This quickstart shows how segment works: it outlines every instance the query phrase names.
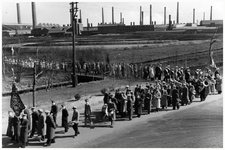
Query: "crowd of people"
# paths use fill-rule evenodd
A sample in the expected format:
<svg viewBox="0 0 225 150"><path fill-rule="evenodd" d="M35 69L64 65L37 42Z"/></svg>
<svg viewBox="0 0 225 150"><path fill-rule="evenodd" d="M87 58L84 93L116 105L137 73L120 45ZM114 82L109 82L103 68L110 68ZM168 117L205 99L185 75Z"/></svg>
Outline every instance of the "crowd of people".
<svg viewBox="0 0 225 150"><path fill-rule="evenodd" d="M209 94L222 94L222 79L218 69L214 72L209 69L204 70L196 69L193 74L188 67L171 69L169 65L162 71L161 65L159 65L147 73L143 72L143 74L137 71L137 77L140 75L152 81L147 82L146 86L136 85L133 91L127 84L125 92L119 89L116 90L114 95L106 91L103 99L104 104L102 108L102 122L107 117L111 123L111 127L113 127L115 121L118 116L132 120L133 116L141 117L144 109L149 115L153 110L157 112L163 109L166 109L171 106L173 110L178 109L182 106L191 104L194 98L200 96L200 100L204 101ZM39 142L46 140L45 146L49 146L55 142L55 130L58 125L57 122L57 113L62 110L62 126L64 129L65 133L68 132L69 126L72 126L74 133L73 138L80 133L78 128L80 115L76 106L72 106L73 112L71 121L68 120L69 114L65 105L61 105L61 109L59 110L58 107L54 101L52 101L51 111L33 107L31 109L31 114L26 106L20 116L13 115L13 113L9 111L9 118L7 134L15 143L20 143L22 148L28 145L28 137L33 138L36 132L39 138ZM94 121L91 119L92 111L88 99L86 99L84 109L85 127L89 121L92 126ZM154 75L150 73L154 71Z"/></svg>

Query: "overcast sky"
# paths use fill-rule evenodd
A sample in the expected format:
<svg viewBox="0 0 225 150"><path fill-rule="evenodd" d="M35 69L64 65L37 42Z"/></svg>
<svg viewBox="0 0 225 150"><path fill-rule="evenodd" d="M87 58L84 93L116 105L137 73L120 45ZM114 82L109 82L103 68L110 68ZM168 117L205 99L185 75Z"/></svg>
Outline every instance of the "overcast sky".
<svg viewBox="0 0 225 150"><path fill-rule="evenodd" d="M95 26L102 21L102 6L104 9L104 21L108 23L112 21L112 7L114 7L114 21L118 23L120 20L120 13L121 11L125 22L128 26L131 22L135 22L136 26L140 21L140 7L141 5L144 12L144 24L149 24L150 8L149 9L151 3L152 7L152 20L157 22L157 24L162 24L164 19L163 20L164 12L164 7L166 7L167 19L168 23L168 17L169 13L172 17L172 20L176 20L176 12L177 2L179 2L179 22L181 23L192 22L193 18L193 9L195 9L195 20L197 21L203 20L203 14L205 11L205 19L209 21L210 13L210 7L213 6L213 20L218 20L224 18L223 14L224 4L221 0L213 0L205 2L201 0L190 1L188 2L183 0L177 1L172 1L164 2L162 1L156 2L148 0L149 1L134 1L128 2L125 1L121 2L117 1L113 2L89 2L79 1L78 7L82 12L82 18L84 26L88 25L87 24L87 18L89 19L89 23L91 23ZM54 23L62 25L70 23L70 16L69 12L70 6L70 1L61 2L63 1L49 2L35 1L36 7L36 11L37 23ZM17 23L17 16L16 3L20 3L21 23L25 23L32 24L31 1L16 1L5 0L1 1L2 9L2 23Z"/></svg>

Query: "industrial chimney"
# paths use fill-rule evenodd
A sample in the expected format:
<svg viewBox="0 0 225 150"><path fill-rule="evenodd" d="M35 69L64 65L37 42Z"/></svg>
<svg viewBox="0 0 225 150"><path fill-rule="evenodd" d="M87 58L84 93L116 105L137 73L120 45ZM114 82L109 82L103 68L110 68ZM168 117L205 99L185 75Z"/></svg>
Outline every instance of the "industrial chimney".
<svg viewBox="0 0 225 150"><path fill-rule="evenodd" d="M20 6L18 2L17 5L17 18L18 24L21 24L20 9Z"/></svg>
<svg viewBox="0 0 225 150"><path fill-rule="evenodd" d="M205 20L205 11L203 14L203 20Z"/></svg>
<svg viewBox="0 0 225 150"><path fill-rule="evenodd" d="M164 25L166 25L166 7L164 7Z"/></svg>
<svg viewBox="0 0 225 150"><path fill-rule="evenodd" d="M212 20L212 7L211 5L210 14L210 20Z"/></svg>
<svg viewBox="0 0 225 150"><path fill-rule="evenodd" d="M177 24L179 24L179 2L177 2Z"/></svg>
<svg viewBox="0 0 225 150"><path fill-rule="evenodd" d="M102 6L102 24L104 24L104 10Z"/></svg>
<svg viewBox="0 0 225 150"><path fill-rule="evenodd" d="M144 23L144 16L143 18L144 14L144 11L142 11L142 24L141 25L145 24Z"/></svg>
<svg viewBox="0 0 225 150"><path fill-rule="evenodd" d="M114 7L112 7L112 24L114 24Z"/></svg>
<svg viewBox="0 0 225 150"><path fill-rule="evenodd" d="M122 12L120 12L120 22L122 25Z"/></svg>
<svg viewBox="0 0 225 150"><path fill-rule="evenodd" d="M142 25L142 6L140 6L140 25Z"/></svg>
<svg viewBox="0 0 225 150"><path fill-rule="evenodd" d="M195 9L193 9L193 25L195 22Z"/></svg>
<svg viewBox="0 0 225 150"><path fill-rule="evenodd" d="M79 22L82 23L82 21L81 10L80 11L80 18Z"/></svg>
<svg viewBox="0 0 225 150"><path fill-rule="evenodd" d="M32 4L32 14L33 26L33 30L35 28L37 24L36 15L36 11L35 2L30 3Z"/></svg>
<svg viewBox="0 0 225 150"><path fill-rule="evenodd" d="M152 5L150 5L150 25L152 25Z"/></svg>

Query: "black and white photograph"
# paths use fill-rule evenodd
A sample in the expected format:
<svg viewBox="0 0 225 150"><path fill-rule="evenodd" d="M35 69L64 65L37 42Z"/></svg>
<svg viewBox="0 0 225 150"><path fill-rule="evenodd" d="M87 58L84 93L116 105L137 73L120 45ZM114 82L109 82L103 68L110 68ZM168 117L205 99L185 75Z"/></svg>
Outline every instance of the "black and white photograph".
<svg viewBox="0 0 225 150"><path fill-rule="evenodd" d="M157 1L61 1L57 1L1 0L1 9L2 28L1 37L1 71L1 84L2 98L1 102L2 148L223 148L223 31L224 7L225 3L221 0L207 1L200 0L190 1L185 0Z"/></svg>

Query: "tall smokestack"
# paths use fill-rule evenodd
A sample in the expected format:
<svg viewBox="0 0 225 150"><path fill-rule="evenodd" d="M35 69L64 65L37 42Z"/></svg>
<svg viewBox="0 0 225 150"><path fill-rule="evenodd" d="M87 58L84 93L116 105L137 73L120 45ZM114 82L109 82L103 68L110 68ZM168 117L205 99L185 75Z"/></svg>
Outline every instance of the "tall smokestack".
<svg viewBox="0 0 225 150"><path fill-rule="evenodd" d="M102 6L102 24L104 24L104 10Z"/></svg>
<svg viewBox="0 0 225 150"><path fill-rule="evenodd" d="M195 9L193 9L193 25L195 22Z"/></svg>
<svg viewBox="0 0 225 150"><path fill-rule="evenodd" d="M154 25L156 25L156 21L154 21Z"/></svg>
<svg viewBox="0 0 225 150"><path fill-rule="evenodd" d="M35 28L37 24L36 15L36 9L35 2L32 2L32 14L33 26L33 30Z"/></svg>
<svg viewBox="0 0 225 150"><path fill-rule="evenodd" d="M144 11L142 11L142 26L144 23Z"/></svg>
<svg viewBox="0 0 225 150"><path fill-rule="evenodd" d="M124 17L122 23L124 24Z"/></svg>
<svg viewBox="0 0 225 150"><path fill-rule="evenodd" d="M177 2L177 24L179 24L179 2Z"/></svg>
<svg viewBox="0 0 225 150"><path fill-rule="evenodd" d="M152 25L152 5L150 5L150 25Z"/></svg>
<svg viewBox="0 0 225 150"><path fill-rule="evenodd" d="M122 12L120 12L120 23L122 23Z"/></svg>
<svg viewBox="0 0 225 150"><path fill-rule="evenodd" d="M87 31L89 31L89 22L87 17Z"/></svg>
<svg viewBox="0 0 225 150"><path fill-rule="evenodd" d="M114 24L114 7L112 7L112 24Z"/></svg>
<svg viewBox="0 0 225 150"><path fill-rule="evenodd" d="M171 16L172 15L169 15L169 27L170 29L172 25Z"/></svg>
<svg viewBox="0 0 225 150"><path fill-rule="evenodd" d="M82 23L82 21L81 10L80 11L80 23Z"/></svg>
<svg viewBox="0 0 225 150"><path fill-rule="evenodd" d="M205 11L203 14L203 20L205 20Z"/></svg>
<svg viewBox="0 0 225 150"><path fill-rule="evenodd" d="M164 7L164 25L166 25L166 7Z"/></svg>
<svg viewBox="0 0 225 150"><path fill-rule="evenodd" d="M140 6L140 25L142 25L142 6Z"/></svg>
<svg viewBox="0 0 225 150"><path fill-rule="evenodd" d="M18 2L17 5L17 18L18 24L21 24L20 9L20 6Z"/></svg>
<svg viewBox="0 0 225 150"><path fill-rule="evenodd" d="M211 5L210 14L210 20L212 20L212 7Z"/></svg>

